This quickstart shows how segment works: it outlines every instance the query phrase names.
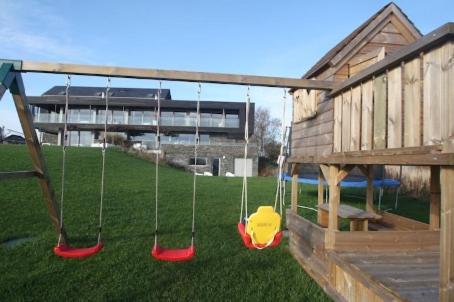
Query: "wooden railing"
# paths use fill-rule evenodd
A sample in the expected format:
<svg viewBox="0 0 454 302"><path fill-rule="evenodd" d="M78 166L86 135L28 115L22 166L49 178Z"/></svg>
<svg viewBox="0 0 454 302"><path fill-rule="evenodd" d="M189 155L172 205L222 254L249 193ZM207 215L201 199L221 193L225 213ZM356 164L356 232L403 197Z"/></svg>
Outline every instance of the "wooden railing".
<svg viewBox="0 0 454 302"><path fill-rule="evenodd" d="M334 100L334 133L333 152L343 152L413 147L451 143L454 139L454 23L448 23L414 43L392 54L383 60L373 65L347 80L333 90L330 95Z"/></svg>

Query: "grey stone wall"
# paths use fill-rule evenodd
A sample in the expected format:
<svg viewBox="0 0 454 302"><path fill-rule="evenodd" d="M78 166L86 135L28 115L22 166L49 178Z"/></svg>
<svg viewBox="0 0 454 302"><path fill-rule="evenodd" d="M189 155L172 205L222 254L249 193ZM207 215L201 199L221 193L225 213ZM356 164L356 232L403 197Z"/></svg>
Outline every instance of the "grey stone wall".
<svg viewBox="0 0 454 302"><path fill-rule="evenodd" d="M42 143L50 144L55 145L59 144L58 143L58 135L56 134L49 133L43 132L42 135Z"/></svg>
<svg viewBox="0 0 454 302"><path fill-rule="evenodd" d="M240 140L231 139L219 137L212 137L209 145L200 145L198 149L198 158L206 158L207 161L205 166L197 166L197 172L201 173L206 172L213 172L212 169L213 159L220 158L220 175L224 177L227 172L234 173L234 164L235 158L244 158L244 142ZM190 145L176 144L178 145L166 144L161 145L164 155L165 160L171 164L193 171L194 166L189 165L190 158L194 157L194 146ZM252 172L253 176L258 176L258 149L256 144L250 143L248 150L248 158L252 158L253 162Z"/></svg>

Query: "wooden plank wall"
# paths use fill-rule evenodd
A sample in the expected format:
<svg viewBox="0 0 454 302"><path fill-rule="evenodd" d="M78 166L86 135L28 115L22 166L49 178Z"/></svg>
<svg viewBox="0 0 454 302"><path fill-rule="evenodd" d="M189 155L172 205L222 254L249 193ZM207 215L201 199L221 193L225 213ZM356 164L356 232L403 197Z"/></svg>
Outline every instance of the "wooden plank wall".
<svg viewBox="0 0 454 302"><path fill-rule="evenodd" d="M292 154L319 155L327 155L332 153L333 147L334 118L334 104L331 100L323 101L324 95L316 92L313 90L308 94L304 91L294 95L294 104L301 102L300 108L302 108L298 114L294 112L294 121L299 121L293 123L291 142ZM297 110L296 106L293 110ZM295 119L296 115L299 119ZM300 99L296 100L297 96Z"/></svg>
<svg viewBox="0 0 454 302"><path fill-rule="evenodd" d="M447 43L402 63L401 66L395 67L341 93L333 98L334 112L333 152L342 152L377 149L409 147L438 144L454 140L454 84L454 42Z"/></svg>

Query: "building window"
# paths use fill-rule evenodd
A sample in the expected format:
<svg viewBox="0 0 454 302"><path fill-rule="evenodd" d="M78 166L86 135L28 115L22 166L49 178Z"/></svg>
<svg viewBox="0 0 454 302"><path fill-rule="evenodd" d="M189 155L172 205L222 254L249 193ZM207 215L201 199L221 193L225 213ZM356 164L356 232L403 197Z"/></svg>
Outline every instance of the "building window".
<svg viewBox="0 0 454 302"><path fill-rule="evenodd" d="M239 128L239 119L238 114L226 114L225 117L225 127L228 128Z"/></svg>
<svg viewBox="0 0 454 302"><path fill-rule="evenodd" d="M124 124L124 112L119 110L115 110L113 111L112 120L112 124Z"/></svg>
<svg viewBox="0 0 454 302"><path fill-rule="evenodd" d="M170 112L165 111L161 112L161 125L166 126L172 126L173 124L173 112Z"/></svg>
<svg viewBox="0 0 454 302"><path fill-rule="evenodd" d="M142 123L143 112L141 111L130 111L129 122L129 124L136 125L141 125Z"/></svg>
<svg viewBox="0 0 454 302"><path fill-rule="evenodd" d="M190 158L189 161L189 165L203 166L207 165L207 159L205 158L197 158L197 162L196 163L195 158Z"/></svg>
<svg viewBox="0 0 454 302"><path fill-rule="evenodd" d="M90 123L91 121L91 113L90 109L80 109L79 114L79 123Z"/></svg>
<svg viewBox="0 0 454 302"><path fill-rule="evenodd" d="M200 137L200 144L206 145L210 144L210 136L207 134L202 134L198 137Z"/></svg>

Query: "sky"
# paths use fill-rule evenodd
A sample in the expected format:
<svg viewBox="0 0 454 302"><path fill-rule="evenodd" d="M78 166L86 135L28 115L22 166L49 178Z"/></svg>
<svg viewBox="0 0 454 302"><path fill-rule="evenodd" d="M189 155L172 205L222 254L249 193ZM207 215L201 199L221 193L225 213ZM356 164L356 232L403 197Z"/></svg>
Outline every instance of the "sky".
<svg viewBox="0 0 454 302"><path fill-rule="evenodd" d="M388 2L379 0L307 1L228 0L160 1L101 1L0 0L0 58L104 65L245 74L290 77L301 77L318 59ZM421 31L425 34L454 19L454 0L433 0L429 1L403 0L396 2ZM245 102L246 86L202 84L202 99ZM251 87L251 100L258 106L269 108L274 117L281 118L283 89ZM54 85L65 85L64 75L23 74L27 95L40 95ZM10 95L6 94L0 102L0 125L13 130L21 130ZM197 99L197 83L163 82L163 88L171 88L172 98L180 100ZM143 87L156 88L159 82L152 80L136 80L114 78L111 87ZM73 76L71 85L106 86L106 78ZM289 123L291 107L288 96L286 125Z"/></svg>

